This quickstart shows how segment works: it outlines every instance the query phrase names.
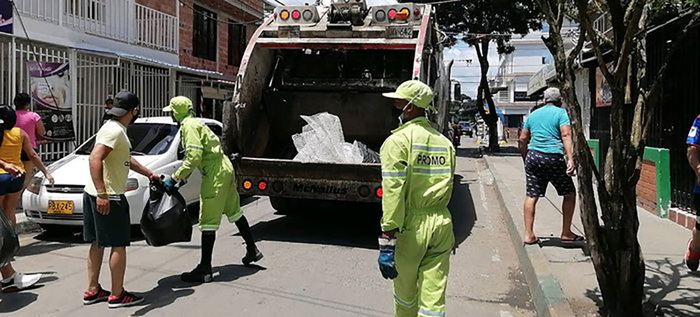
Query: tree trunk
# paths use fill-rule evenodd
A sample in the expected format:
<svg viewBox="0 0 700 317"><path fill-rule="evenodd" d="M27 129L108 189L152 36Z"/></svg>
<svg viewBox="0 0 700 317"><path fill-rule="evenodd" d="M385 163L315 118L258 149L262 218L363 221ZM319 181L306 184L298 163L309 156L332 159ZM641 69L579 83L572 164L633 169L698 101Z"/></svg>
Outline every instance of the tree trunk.
<svg viewBox="0 0 700 317"><path fill-rule="evenodd" d="M480 65L480 81L479 90L477 98L477 104L479 107L479 111L486 124L489 128L489 143L488 152L500 152L500 146L498 138L498 127L497 123L498 119L495 104L492 97L487 77L490 65L488 59L488 50L490 39L485 38L476 41L473 45L474 45ZM488 114L484 109L484 100L488 110Z"/></svg>
<svg viewBox="0 0 700 317"><path fill-rule="evenodd" d="M574 87L575 77L573 63L580 47L567 55L564 48L560 22L561 13L555 11L548 1L538 1L544 12L550 25L550 37L544 41L554 57L556 69L562 92L572 124L575 157L577 167L581 216L594 267L604 304L604 310L608 316L642 316L642 305L645 268L637 238L638 226L636 199L636 182L639 177L633 177L634 164L628 164L624 156L629 155L630 126L626 132L623 122L624 96L624 81L611 82L614 96L611 121L613 137L606 161L606 176L602 178L594 165L593 160L583 129L581 110ZM597 186L603 224L600 223L593 185L594 177L598 182ZM584 41L586 31L581 29L582 36L578 41Z"/></svg>
<svg viewBox="0 0 700 317"><path fill-rule="evenodd" d="M598 279L604 303L604 309L609 316L642 316L642 304L644 297L644 288L645 266L641 253L641 248L637 241L638 222L637 215L636 196L633 189L627 188L623 190L625 196L614 196L623 198L619 201L609 200L602 209L618 209L623 218L623 223L619 226L605 226L602 230L600 252L596 252L595 259L603 265L596 266L597 275L605 277Z"/></svg>

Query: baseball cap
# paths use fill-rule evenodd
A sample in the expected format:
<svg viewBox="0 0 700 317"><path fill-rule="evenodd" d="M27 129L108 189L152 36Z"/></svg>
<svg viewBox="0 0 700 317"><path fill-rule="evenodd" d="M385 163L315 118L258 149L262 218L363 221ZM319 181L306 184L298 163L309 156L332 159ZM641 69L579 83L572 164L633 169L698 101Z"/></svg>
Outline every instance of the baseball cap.
<svg viewBox="0 0 700 317"><path fill-rule="evenodd" d="M106 111L107 114L119 117L126 115L130 111L138 107L140 103L138 97L134 94L128 91L120 91L114 98L114 104L112 108Z"/></svg>
<svg viewBox="0 0 700 317"><path fill-rule="evenodd" d="M176 96L171 99L169 105L162 110L168 112L173 112L177 114L182 114L187 113L191 109L193 104L191 100L184 96Z"/></svg>
<svg viewBox="0 0 700 317"><path fill-rule="evenodd" d="M385 93L382 95L385 97L395 99L401 99L406 100L410 103L424 109L428 109L433 111L437 110L432 106L433 96L432 89L427 85L417 80L410 80L399 85L395 92Z"/></svg>

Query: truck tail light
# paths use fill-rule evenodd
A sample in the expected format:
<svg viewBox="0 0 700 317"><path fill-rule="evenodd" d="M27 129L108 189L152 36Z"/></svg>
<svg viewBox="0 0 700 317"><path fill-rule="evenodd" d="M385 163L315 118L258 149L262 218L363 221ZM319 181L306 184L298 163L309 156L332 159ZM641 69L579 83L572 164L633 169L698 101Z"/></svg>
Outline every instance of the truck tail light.
<svg viewBox="0 0 700 317"><path fill-rule="evenodd" d="M363 197L364 198L369 196L371 192L370 188L366 186L362 185L364 186L362 186L358 188L358 192L359 196Z"/></svg>
<svg viewBox="0 0 700 317"><path fill-rule="evenodd" d="M267 182L265 181L260 181L258 184L258 188L261 192L262 191L266 190L267 186Z"/></svg>
<svg viewBox="0 0 700 317"><path fill-rule="evenodd" d="M403 21L403 20L407 20L410 15L410 10L407 8L403 8L397 13L396 14L396 18Z"/></svg>
<svg viewBox="0 0 700 317"><path fill-rule="evenodd" d="M388 12L388 16L390 20L394 20L395 19L397 15L397 11L394 9L390 9Z"/></svg>
<svg viewBox="0 0 700 317"><path fill-rule="evenodd" d="M380 187L376 189L375 193L378 198L382 198L383 196L383 189Z"/></svg>
<svg viewBox="0 0 700 317"><path fill-rule="evenodd" d="M276 192L281 192L283 189L284 188L282 182L278 181L276 181L272 183L272 189Z"/></svg>
<svg viewBox="0 0 700 317"><path fill-rule="evenodd" d="M414 16L418 17L419 15L420 17L421 13L419 9L415 9L414 12Z"/></svg>
<svg viewBox="0 0 700 317"><path fill-rule="evenodd" d="M289 11L285 10L284 10L280 12L280 18L283 20L288 20L290 15Z"/></svg>
<svg viewBox="0 0 700 317"><path fill-rule="evenodd" d="M243 189L246 190L250 190L252 187L252 182L249 180L245 180L242 184Z"/></svg>
<svg viewBox="0 0 700 317"><path fill-rule="evenodd" d="M386 12L382 10L377 10L374 16L376 21L381 22L385 21L386 17Z"/></svg>
<svg viewBox="0 0 700 317"><path fill-rule="evenodd" d="M312 14L311 10L305 10L302 15L303 15L304 20L309 21L313 18L313 12Z"/></svg>
<svg viewBox="0 0 700 317"><path fill-rule="evenodd" d="M301 18L301 14L298 10L294 10L291 15L294 20L297 20Z"/></svg>

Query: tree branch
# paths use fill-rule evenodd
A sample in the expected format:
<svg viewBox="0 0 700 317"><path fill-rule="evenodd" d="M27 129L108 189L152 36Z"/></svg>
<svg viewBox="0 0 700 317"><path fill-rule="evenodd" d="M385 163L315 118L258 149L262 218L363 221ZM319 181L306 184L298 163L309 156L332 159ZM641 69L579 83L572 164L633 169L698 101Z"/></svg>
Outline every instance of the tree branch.
<svg viewBox="0 0 700 317"><path fill-rule="evenodd" d="M624 33L621 31L625 29L625 15L622 3L620 0L605 0L609 8L609 12L611 17L611 21L613 26L614 40L615 45L613 45L616 51L620 51L621 46L619 41L623 38ZM632 1L638 1L634 0Z"/></svg>
<svg viewBox="0 0 700 317"><path fill-rule="evenodd" d="M550 24L550 28L554 27L558 29L558 25L551 24L555 21L557 21L557 17L556 17L548 0L535 0L542 10L544 14L546 19Z"/></svg>
<svg viewBox="0 0 700 317"><path fill-rule="evenodd" d="M617 62L615 66L615 74L618 82L625 82L628 75L629 60L630 58L632 48L636 41L635 36L639 29L639 23L644 11L644 1L634 0L630 4L625 15L625 21L627 25L621 47L618 52L619 53Z"/></svg>
<svg viewBox="0 0 700 317"><path fill-rule="evenodd" d="M588 13L588 2L585 0L576 0L576 4L579 12L579 21L582 26L586 29L589 40L592 46L598 62L599 64L599 68L604 76L608 83L612 85L614 82L614 78L606 66L600 44L595 36L596 33L593 27L592 22Z"/></svg>
<svg viewBox="0 0 700 317"><path fill-rule="evenodd" d="M586 31L583 27L579 25L579 37L577 41L577 43L573 50L570 52L568 58L567 56L566 64L568 68L572 68L574 63L578 57L578 56L582 49L586 38Z"/></svg>

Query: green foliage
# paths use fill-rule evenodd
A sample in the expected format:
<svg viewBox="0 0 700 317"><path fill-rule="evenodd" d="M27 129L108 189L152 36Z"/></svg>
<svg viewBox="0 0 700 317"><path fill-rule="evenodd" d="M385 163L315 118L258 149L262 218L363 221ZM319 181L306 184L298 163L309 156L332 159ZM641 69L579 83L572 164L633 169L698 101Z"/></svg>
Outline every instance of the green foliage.
<svg viewBox="0 0 700 317"><path fill-rule="evenodd" d="M448 38L443 44L448 47L454 45L461 39L468 43L473 40L474 36L465 36L466 33L477 34L526 34L532 29L537 30L542 28L541 22L542 18L541 13L534 0L466 0L458 2L438 4L436 12L437 20L441 30L447 34ZM398 2L430 3L436 0L401 0ZM499 48L507 49L505 44L507 37L500 37Z"/></svg>
<svg viewBox="0 0 700 317"><path fill-rule="evenodd" d="M682 12L686 10L696 10L700 9L700 0L653 0L650 14L649 25L660 24L677 16Z"/></svg>

